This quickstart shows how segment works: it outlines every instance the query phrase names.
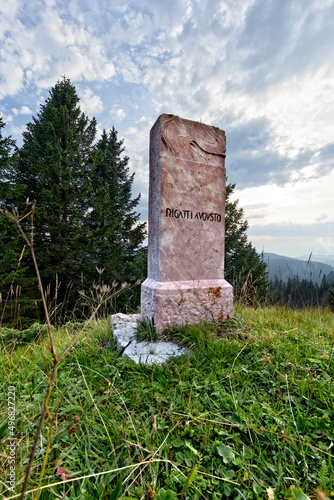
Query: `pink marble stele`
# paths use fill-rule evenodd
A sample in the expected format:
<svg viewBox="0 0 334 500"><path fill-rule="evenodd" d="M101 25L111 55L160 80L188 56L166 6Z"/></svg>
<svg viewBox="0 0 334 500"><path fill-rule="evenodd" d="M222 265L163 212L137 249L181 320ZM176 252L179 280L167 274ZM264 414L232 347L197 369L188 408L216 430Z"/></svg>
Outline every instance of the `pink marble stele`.
<svg viewBox="0 0 334 500"><path fill-rule="evenodd" d="M149 228L148 253L148 276L141 288L141 316L155 323L158 334L169 326L189 324L213 320L221 321L233 317L233 288L224 278L224 244L226 177L225 166L226 140L224 131L212 126L184 119L174 115L162 114L151 129L150 142Z"/></svg>

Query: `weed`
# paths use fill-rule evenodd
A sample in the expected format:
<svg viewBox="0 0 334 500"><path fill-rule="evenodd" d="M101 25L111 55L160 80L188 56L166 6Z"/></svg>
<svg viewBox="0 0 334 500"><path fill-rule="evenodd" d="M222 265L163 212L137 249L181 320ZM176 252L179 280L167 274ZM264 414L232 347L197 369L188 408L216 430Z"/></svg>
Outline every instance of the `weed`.
<svg viewBox="0 0 334 500"><path fill-rule="evenodd" d="M155 326L151 321L144 319L140 319L137 323L137 329L136 327L135 337L138 342L144 342L142 341L151 342L156 342L158 339L158 337Z"/></svg>
<svg viewBox="0 0 334 500"><path fill-rule="evenodd" d="M47 301L49 294L44 290L38 265L34 249L34 217L36 205L36 201L30 202L28 198L26 202L26 208L21 214L9 212L7 209L0 207L0 213L3 214L16 225L30 251L34 266L46 320L46 330L48 334L49 344L49 348L52 362L49 364L43 355L47 377L47 393L44 399L31 451L30 451L28 463L25 471L20 498L24 499L40 437L43 445L42 431L44 422L47 418L49 423L48 436L45 453L41 469L39 482L37 488L37 500L38 500L43 479L51 447L54 430L55 416L50 410L49 404L52 400L53 388L56 379L58 368L62 361L70 352L91 321L95 318L98 311L103 304L112 298L117 292L112 292L112 288L105 286L96 287L96 301L92 308L90 316L79 330L74 334L63 351L58 355L55 347L54 334L51 322L51 316ZM22 226L22 221L27 218L30 219L30 233L28 236ZM70 435L76 431L76 427L72 425ZM23 255L23 250L19 261L18 268ZM64 471L64 475L67 479L67 475ZM123 285L121 290L127 286ZM3 317L2 313L0 325ZM57 300L57 292L55 297Z"/></svg>

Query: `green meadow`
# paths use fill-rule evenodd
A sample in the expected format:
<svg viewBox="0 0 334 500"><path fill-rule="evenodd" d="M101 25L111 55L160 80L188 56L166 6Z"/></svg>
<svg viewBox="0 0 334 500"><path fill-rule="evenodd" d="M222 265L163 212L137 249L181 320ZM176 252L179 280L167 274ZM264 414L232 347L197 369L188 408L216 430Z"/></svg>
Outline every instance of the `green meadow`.
<svg viewBox="0 0 334 500"><path fill-rule="evenodd" d="M72 348L59 364L32 466L26 497L33 499L152 499L161 500L192 499L322 499L334 497L334 313L322 308L295 310L282 307L253 308L236 305L234 319L224 323L214 323L171 329L166 335L188 348L188 354L173 358L163 365L138 365L115 351L107 318L92 321ZM34 323L27 331L0 328L1 399L1 454L0 487L3 498L18 498L48 387L52 361L46 327ZM68 323L52 332L58 357L70 343L81 325ZM16 439L15 491L9 491L6 482L10 468L9 441ZM15 414L8 419L8 394L15 387Z"/></svg>

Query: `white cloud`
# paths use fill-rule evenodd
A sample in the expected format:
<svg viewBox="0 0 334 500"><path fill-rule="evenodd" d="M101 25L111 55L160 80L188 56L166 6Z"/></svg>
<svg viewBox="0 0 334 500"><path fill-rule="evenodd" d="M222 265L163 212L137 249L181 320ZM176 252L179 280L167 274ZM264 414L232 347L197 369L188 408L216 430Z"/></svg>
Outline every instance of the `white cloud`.
<svg viewBox="0 0 334 500"><path fill-rule="evenodd" d="M0 38L8 31L12 28L12 23L15 19L18 10L19 4L19 0L13 0L5 2L5 1L0 3Z"/></svg>
<svg viewBox="0 0 334 500"><path fill-rule="evenodd" d="M282 6L283 16L291 16L288 21L292 27L288 32L288 37L278 38L272 49L270 43L273 37L276 12L272 4L251 1L221 2L214 16L209 15L209 3L199 12L194 9L181 16L182 24L175 23L169 31L160 32L158 44L141 58L143 83L148 87L153 98L157 115L166 110L194 119L199 119L225 128L266 116L271 138L264 146L263 150L257 142L258 153L265 155L268 151L286 160L297 160L306 149L311 151L327 145L333 136L333 110L328 105L328 99L334 81L331 63L324 66L316 60L305 59L304 66L300 67L299 54L300 41L306 38L308 45L304 50L313 49L314 41L307 30L312 27L313 37L317 37L319 53L322 42L319 33L324 22L325 8L331 7L330 2L320 10L318 4L312 3L306 8L298 1L290 3L284 2ZM162 46L170 48L170 57L161 61L158 54L163 53ZM251 34L249 46L237 44L240 37L246 39ZM259 22L260 28L250 25L251 16ZM258 88L254 87L255 75L258 75ZM140 66L140 60L133 57L132 62ZM259 57L269 50L267 59ZM256 41L257 30L262 38ZM249 57L252 61L252 67L246 62ZM284 70L288 65L289 73L284 75ZM289 180L290 173L285 175L285 182ZM299 168L298 162L294 161L294 168ZM331 52L325 51L332 57Z"/></svg>
<svg viewBox="0 0 334 500"><path fill-rule="evenodd" d="M112 118L118 121L118 122L123 120L124 119L126 115L125 111L121 108L118 109L117 106L113 106L115 107L109 111L111 112L109 113L111 117Z"/></svg>
<svg viewBox="0 0 334 500"><path fill-rule="evenodd" d="M246 16L249 10L255 2L257 0L221 0L218 5L217 10L214 14L214 18L218 20L221 26L226 29L242 27L245 22Z"/></svg>
<svg viewBox="0 0 334 500"><path fill-rule="evenodd" d="M0 90L1 99L8 95L14 95L21 90L27 81L34 84L39 88L47 88L53 85L64 73L74 80L84 80L89 81L98 80L103 81L110 80L115 74L114 64L106 55L106 48L97 34L91 33L83 26L78 25L75 19L68 19L63 12L54 2L48 2L42 9L36 9L37 5L33 2L21 2L21 11L17 8L12 10L4 20L7 27L6 35L2 32L2 46L0 52L2 60L0 67L0 75L3 81ZM34 22L23 23L25 16L29 17L34 12Z"/></svg>
<svg viewBox="0 0 334 500"><path fill-rule="evenodd" d="M112 119L124 135L131 168L136 171L136 182L145 189L148 182L148 144L149 130L160 113L166 112L218 126L227 132L227 166L229 178L240 188L240 201L249 203L252 198L268 197L268 210L263 208L250 212L253 222L264 224L271 220L277 224L290 212L295 224L299 220L313 221L322 214L334 213L333 201L322 184L317 184L317 180L326 179L333 169L334 147L334 62L332 21L334 14L334 0L282 0L278 2L265 0L171 0L168 4L154 0L112 0L11 0L0 4L0 96L5 114L14 113L11 131L17 130L20 116L44 100L43 94L65 73L77 87L82 109L89 114L99 115L99 127L110 128ZM295 193L306 186L313 186L320 195L312 197L313 214ZM300 210L290 201L295 197L304 208Z"/></svg>
<svg viewBox="0 0 334 500"><path fill-rule="evenodd" d="M28 106L22 106L20 110L19 110L16 108L12 108L12 113L13 111L14 115L31 115L33 113Z"/></svg>
<svg viewBox="0 0 334 500"><path fill-rule="evenodd" d="M288 254L296 256L311 250L314 254L321 241L334 241L334 212L332 208L332 188L334 181L334 171L325 177L280 187L273 185L237 190L234 194L233 199L239 199L239 206L243 207L245 219L249 221L249 233L254 245L261 251L263 245L265 251L270 252ZM294 238L296 238L294 250L286 251L292 244ZM254 200L260 200L260 203L254 203Z"/></svg>
<svg viewBox="0 0 334 500"><path fill-rule="evenodd" d="M103 104L102 100L100 96L94 94L92 90L87 88L82 91L78 92L80 99L80 106L83 112L87 113L89 115L95 115L101 113L103 110Z"/></svg>
<svg viewBox="0 0 334 500"><path fill-rule="evenodd" d="M23 87L23 82L24 72L22 68L18 65L12 62L0 62L0 99L3 99L7 96L13 96L19 92Z"/></svg>

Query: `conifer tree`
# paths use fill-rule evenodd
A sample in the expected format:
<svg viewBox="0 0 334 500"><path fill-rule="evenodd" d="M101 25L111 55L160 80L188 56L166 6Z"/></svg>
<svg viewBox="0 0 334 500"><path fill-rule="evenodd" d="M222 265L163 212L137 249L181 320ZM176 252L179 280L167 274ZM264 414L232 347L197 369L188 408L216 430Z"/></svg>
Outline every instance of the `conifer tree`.
<svg viewBox="0 0 334 500"><path fill-rule="evenodd" d="M36 200L36 209L34 219L34 244L44 285L54 290L56 282L61 283L59 290L59 300L63 299L67 287L71 281L74 290L79 288L83 263L88 259L85 250L89 231L86 224L86 220L91 190L91 160L94 147L93 143L96 133L96 122L94 118L91 120L80 110L78 97L75 88L65 76L50 92L46 102L40 106L40 111L26 127L23 137L23 144L19 152L19 159L15 179L16 186L21 186L20 191L24 193L23 200L17 200L18 210L26 199ZM30 231L29 225L25 230Z"/></svg>
<svg viewBox="0 0 334 500"><path fill-rule="evenodd" d="M12 163L14 160L15 142L9 137L5 137L4 134L5 123L2 116L0 116L0 207L9 209L13 208L11 203L13 196L13 183L11 182L12 176ZM5 268L3 259L4 259L5 254L8 261L10 262L15 259L15 254L14 249L9 252L8 244L12 239L8 237L8 233L11 232L11 223L4 217L0 217L0 283L4 283L9 277L4 275L4 270ZM8 260L8 253L12 254L11 255Z"/></svg>
<svg viewBox="0 0 334 500"><path fill-rule="evenodd" d="M128 157L123 155L124 150L123 141L118 139L115 127L108 133L104 131L100 140L96 144L96 121L87 117L80 109L76 90L68 78L63 77L51 90L48 99L40 107L39 113L27 124L17 162L10 164L11 186L15 188L7 199L11 209L23 210L26 199L36 200L34 220L34 245L44 286L51 290L51 299L55 292L56 283L61 284L57 291L58 303L68 299L67 288L71 283L70 309L78 297L77 291L91 287L98 276L96 269L104 269L103 282L110 285L113 281L136 281L139 263L143 263L141 245L145 236L145 225L139 222L140 215L135 210L139 200L139 196L132 199L132 187L134 176L129 174ZM26 277L34 277L33 265L24 268ZM5 157L11 144L8 140L3 143ZM10 234L9 243L20 240L16 235ZM27 220L25 231L30 234L31 228ZM38 301L38 291L36 286L34 295ZM3 198L4 189L0 193Z"/></svg>
<svg viewBox="0 0 334 500"><path fill-rule="evenodd" d="M14 140L10 137L4 136L5 123L2 116L0 116L0 209L13 210L13 196L14 192L13 177L13 164L15 161L15 153L16 145ZM2 215L0 218L0 292L2 297L5 297L6 287L10 285L16 268L16 264L20 254L18 246L12 244L16 234L15 229L7 218Z"/></svg>
<svg viewBox="0 0 334 500"><path fill-rule="evenodd" d="M10 137L4 137L5 122L0 115L0 324L10 323L11 325L21 327L29 316L36 313L35 295L37 280L35 276L29 276L29 268L31 264L29 252L24 251L24 243L13 223L5 215L6 211L13 212L17 207L17 199L24 199L24 194L20 188L15 182L15 175L18 161L16 142ZM22 297L22 287L25 291L25 298Z"/></svg>
<svg viewBox="0 0 334 500"><path fill-rule="evenodd" d="M16 143L10 136L5 138L4 133L4 129L6 124L2 116L0 114L0 203L3 202L3 197L10 181L11 175L11 169L10 165L12 161L14 153L16 149Z"/></svg>
<svg viewBox="0 0 334 500"><path fill-rule="evenodd" d="M132 199L132 186L135 174L129 174L128 157L123 155L124 149L123 140L118 140L116 128L112 128L108 134L104 129L102 135L96 146L94 158L94 174L92 180L92 186L91 209L89 217L89 223L91 234L89 239L90 245L90 260L96 268L104 269L103 278L104 282L110 282L115 281L119 282L136 280L140 276L136 276L133 269L137 261L136 258L141 245L145 237L145 223L139 223L140 214L134 211L139 202L140 195Z"/></svg>
<svg viewBox="0 0 334 500"><path fill-rule="evenodd" d="M233 193L235 188L235 184L227 184L226 189L225 226L225 279L233 285L235 295L238 296L244 288L244 295L250 303L254 299L262 298L266 295L267 289L267 280L266 265L250 242L248 242L246 231L248 227L248 222L243 219L244 212L243 209L238 207L238 200L232 202L230 198Z"/></svg>

